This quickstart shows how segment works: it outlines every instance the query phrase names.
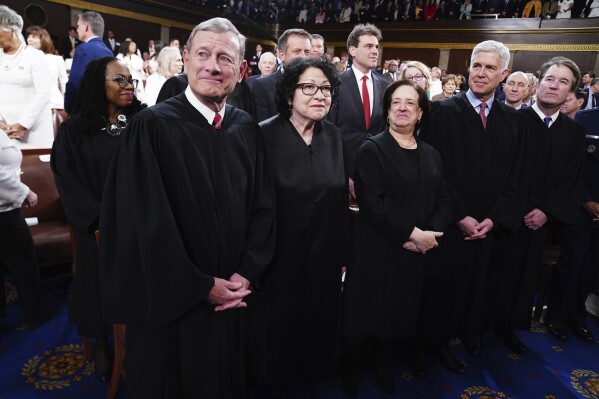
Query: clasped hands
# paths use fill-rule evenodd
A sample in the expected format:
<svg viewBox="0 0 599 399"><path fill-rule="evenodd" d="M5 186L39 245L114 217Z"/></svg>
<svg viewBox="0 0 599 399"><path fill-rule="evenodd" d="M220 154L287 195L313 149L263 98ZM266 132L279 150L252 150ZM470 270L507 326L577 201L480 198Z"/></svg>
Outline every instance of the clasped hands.
<svg viewBox="0 0 599 399"><path fill-rule="evenodd" d="M27 129L21 125L17 123L10 125L9 125L4 122L0 121L0 129L4 131L10 139L21 139Z"/></svg>
<svg viewBox="0 0 599 399"><path fill-rule="evenodd" d="M599 222L599 203L591 201L589 201L585 203L584 202L583 207L588 214L591 218L593 222Z"/></svg>
<svg viewBox="0 0 599 399"><path fill-rule="evenodd" d="M403 248L415 252L419 252L425 254L429 250L434 248L438 246L437 237L441 237L444 233L434 231L422 230L416 227L415 226L409 238L409 241L407 241L403 244Z"/></svg>
<svg viewBox="0 0 599 399"><path fill-rule="evenodd" d="M471 216L467 216L458 222L458 226L462 232L465 240L473 240L486 238L487 234L491 231L494 226L493 221L487 218L480 222L479 222Z"/></svg>
<svg viewBox="0 0 599 399"><path fill-rule="evenodd" d="M251 282L237 273L235 273L227 280L215 277L214 280L214 285L207 297L208 302L215 305L215 311L220 311L237 308L244 308L248 305L242 300L251 293L249 287Z"/></svg>

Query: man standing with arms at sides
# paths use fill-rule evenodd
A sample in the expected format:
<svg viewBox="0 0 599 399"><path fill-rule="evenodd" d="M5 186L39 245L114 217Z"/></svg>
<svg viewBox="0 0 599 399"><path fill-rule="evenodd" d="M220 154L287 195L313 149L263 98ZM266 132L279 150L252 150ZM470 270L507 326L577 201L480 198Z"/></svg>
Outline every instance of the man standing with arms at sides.
<svg viewBox="0 0 599 399"><path fill-rule="evenodd" d="M526 108L527 106L521 102L527 95L529 91L528 79L525 73L519 71L514 72L508 77L504 87L505 99L504 103L509 106L516 109Z"/></svg>
<svg viewBox="0 0 599 399"><path fill-rule="evenodd" d="M185 92L138 113L130 123L117 148L106 182L100 227L100 264L105 320L127 324L127 391L133 399L207 398L237 399L246 397L242 317L251 281L256 281L274 254L274 188L259 127L250 115L226 104L226 99L243 77L246 67L244 58L245 38L227 19L213 18L195 27L184 50L184 60L189 82Z"/></svg>
<svg viewBox="0 0 599 399"><path fill-rule="evenodd" d="M104 21L101 15L92 11L88 11L79 15L77 26L77 31L79 38L83 43L77 46L65 91L64 110L70 114L76 99L79 86L87 65L92 61L96 59L108 56L113 56L112 52L103 42L102 37L104 30Z"/></svg>
<svg viewBox="0 0 599 399"><path fill-rule="evenodd" d="M354 27L347 40L348 51L352 59L352 67L340 74L341 84L338 103L331 110L328 116L329 121L338 127L344 137L347 150L346 166L348 174L353 175L355 157L362 144L367 137L382 132L385 126L382 116L382 96L387 85L386 81L373 72L378 60L379 42L382 38L381 31L375 26L371 24L359 24ZM350 192L353 192L353 181L350 181Z"/></svg>
<svg viewBox="0 0 599 399"><path fill-rule="evenodd" d="M578 189L581 178L584 159L584 132L581 126L559 111L561 106L577 87L580 79L580 71L574 62L564 57L554 57L542 66L536 102L530 107L520 111L528 133L530 174L525 205L521 215L521 223L517 232L507 239L503 248L494 259L499 262L498 279L490 282L489 289L493 287L497 290L493 297L496 302L495 311L488 312L496 319L492 325L496 334L502 338L508 347L518 354L526 354L527 348L513 332L517 330L530 330L531 314L539 276L542 254L555 224L570 225L576 221L580 204Z"/></svg>
<svg viewBox="0 0 599 399"><path fill-rule="evenodd" d="M479 355L488 267L495 234L517 229L521 219L521 211L526 194L527 172L527 135L518 111L499 102L494 96L495 90L508 73L509 51L503 43L492 41L480 42L473 50L469 71L469 91L432 104L430 125L421 135L440 152L454 204L454 222L444 236L428 272L427 281L431 282L424 296L421 317L423 338L438 348L439 359L446 368L458 374L466 373L466 365L455 358L449 349L449 338L459 337L472 355Z"/></svg>
<svg viewBox="0 0 599 399"><path fill-rule="evenodd" d="M269 76L256 80L253 85L251 93L252 105L252 113L257 122L261 122L278 114L277 108L274 102L275 83L277 79L284 71L284 66L292 60L299 57L306 57L310 56L311 45L310 42L311 37L309 33L302 29L288 29L279 38L277 45L277 53L283 65L276 72Z"/></svg>
<svg viewBox="0 0 599 399"><path fill-rule="evenodd" d="M119 54L120 50L120 44L122 43L117 42L115 38L114 32L108 29L107 33L107 37L104 41L105 45L110 49L115 57Z"/></svg>
<svg viewBox="0 0 599 399"><path fill-rule="evenodd" d="M310 55L311 57L322 58L324 54L325 50L324 41L324 37L318 34L312 34L311 37L311 50Z"/></svg>
<svg viewBox="0 0 599 399"><path fill-rule="evenodd" d="M597 272L599 268L599 114L599 108L579 112L574 119L583 126L586 134L585 162L582 183L580 187L580 202L583 206L577 207L577 222L565 229L561 236L561 251L553 277L548 306L548 331L557 339L563 342L567 341L566 326L570 327L576 336L591 344L595 339L590 331L584 326L583 321L587 313L585 303L588 296L593 289L598 288Z"/></svg>

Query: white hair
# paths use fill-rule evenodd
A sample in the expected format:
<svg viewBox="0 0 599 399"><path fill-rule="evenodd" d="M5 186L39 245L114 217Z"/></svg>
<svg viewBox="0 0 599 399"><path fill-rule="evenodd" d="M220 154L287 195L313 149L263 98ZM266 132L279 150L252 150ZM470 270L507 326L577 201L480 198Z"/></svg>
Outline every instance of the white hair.
<svg viewBox="0 0 599 399"><path fill-rule="evenodd" d="M471 63L473 62L474 58L478 53L483 52L488 52L495 53L499 56L501 61L500 66L501 70L507 70L510 59L510 55L509 50L503 43L496 41L492 40L488 40L480 43L475 46L472 53L471 58Z"/></svg>

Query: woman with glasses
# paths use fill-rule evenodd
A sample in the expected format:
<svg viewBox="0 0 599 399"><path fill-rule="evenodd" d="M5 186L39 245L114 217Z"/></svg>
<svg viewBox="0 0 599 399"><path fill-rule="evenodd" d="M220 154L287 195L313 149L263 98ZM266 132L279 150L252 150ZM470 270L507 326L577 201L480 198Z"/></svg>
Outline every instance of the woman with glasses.
<svg viewBox="0 0 599 399"><path fill-rule="evenodd" d="M324 119L335 100L340 83L335 66L318 58L298 58L286 65L285 72L276 83L275 100L280 114L261 123L268 156L272 164L276 190L277 218L277 248L274 260L265 273L256 297L257 303L254 362L257 378L254 382L271 393L278 392L281 398L310 397L315 383L335 366L338 332L338 312L341 290L342 246L348 209L348 179L344 166L343 138L337 128Z"/></svg>
<svg viewBox="0 0 599 399"><path fill-rule="evenodd" d="M131 73L122 62L112 57L105 57L93 61L88 65L83 77L72 117L62 124L52 149L51 164L56 183L67 218L73 228L76 247L76 268L69 292L69 317L78 327L79 336L95 337L94 356L95 375L102 381L110 380L112 366L107 338L107 325L103 322L100 301L100 287L98 271L98 253L95 234L97 228L105 178L112 155L129 119L144 107L133 94L138 81L131 78Z"/></svg>
<svg viewBox="0 0 599 399"><path fill-rule="evenodd" d="M401 78L409 81L413 84L419 86L424 89L428 97L429 86L430 88L431 76L428 67L424 64L418 61L411 61L407 63L405 68L402 73Z"/></svg>

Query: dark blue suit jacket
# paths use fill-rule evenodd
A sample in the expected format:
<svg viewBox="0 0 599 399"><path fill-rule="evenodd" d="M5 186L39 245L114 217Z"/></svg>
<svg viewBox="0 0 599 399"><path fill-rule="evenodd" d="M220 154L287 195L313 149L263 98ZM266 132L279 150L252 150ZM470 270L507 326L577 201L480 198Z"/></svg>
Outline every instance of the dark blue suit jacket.
<svg viewBox="0 0 599 399"><path fill-rule="evenodd" d="M64 108L66 112L71 113L76 99L80 83L86 68L89 63L96 59L108 56L113 57L113 53L104 43L102 39L98 37L94 37L88 41L76 47L75 53L68 81L66 87Z"/></svg>
<svg viewBox="0 0 599 399"><path fill-rule="evenodd" d="M586 155L583 179L582 199L583 203L590 201L599 202L599 107L594 109L584 110L577 113L574 119L581 124L584 128L586 136Z"/></svg>

